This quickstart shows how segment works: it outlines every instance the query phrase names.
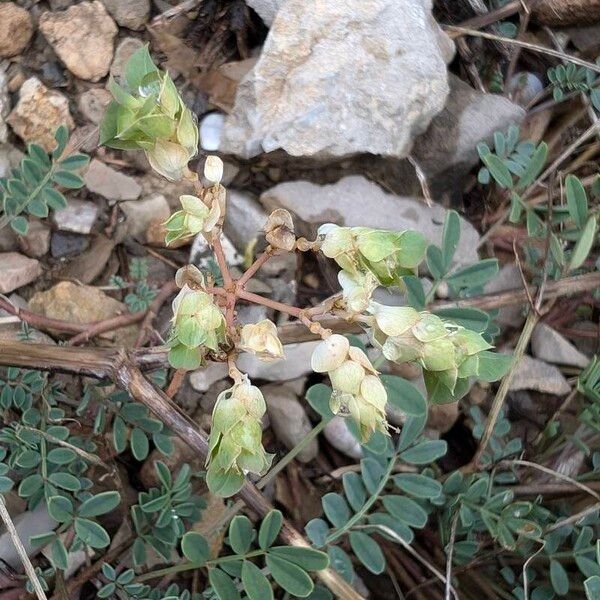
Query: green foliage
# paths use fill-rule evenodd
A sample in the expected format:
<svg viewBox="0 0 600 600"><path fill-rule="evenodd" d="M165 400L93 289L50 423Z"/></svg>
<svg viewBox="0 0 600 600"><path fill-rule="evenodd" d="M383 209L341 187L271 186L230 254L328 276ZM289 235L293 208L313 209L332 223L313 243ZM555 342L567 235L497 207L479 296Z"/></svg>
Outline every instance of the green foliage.
<svg viewBox="0 0 600 600"><path fill-rule="evenodd" d="M167 430L162 422L151 415L148 408L143 404L132 401L126 392L119 390L104 394L102 385L85 385L81 403L78 408L78 414L84 414L92 402L98 406L94 423L94 433L100 434L109 429L113 432L110 438L113 446L117 453L122 453L129 447L135 459L142 462L148 455L152 444L167 456L172 450L171 432Z"/></svg>
<svg viewBox="0 0 600 600"><path fill-rule="evenodd" d="M205 565L209 570L209 580L214 593L219 600L240 599L241 595L237 589L241 586L249 600L263 600L274 597L269 576L286 592L296 597L306 598L316 589L308 572L325 569L330 561L325 553L308 547L290 546L274 546L282 524L282 514L278 511L272 511L264 517L258 532L246 516L234 516L229 526L227 542L234 554L211 559L208 544L204 537L198 533L188 532L183 538L181 546L183 554L190 562L190 569ZM264 567L258 566L264 562Z"/></svg>
<svg viewBox="0 0 600 600"><path fill-rule="evenodd" d="M145 564L148 556L147 551L150 547L165 560L171 560L173 552L186 531L186 527L197 521L205 504L201 498L193 494L191 481L192 473L188 464L184 464L175 478L164 463L156 460L155 467L160 486L139 494L138 504L131 507L131 514L137 536L133 548L134 564L138 566Z"/></svg>
<svg viewBox="0 0 600 600"><path fill-rule="evenodd" d="M112 77L108 85L114 99L108 108L100 128L100 144L119 149L140 149L145 152L154 170L171 180L178 180L185 176L188 162L197 153L198 139L198 130L192 113L184 104L170 76L157 68L152 61L147 45L134 53L126 64L123 80L118 84Z"/></svg>
<svg viewBox="0 0 600 600"><path fill-rule="evenodd" d="M102 574L107 582L97 593L97 598L111 598L116 597L126 600L200 600L200 594L192 594L187 590L181 590L177 584L172 584L164 590L154 589L147 585L135 582L135 573L133 569L127 569L119 573L109 564L105 563L102 567Z"/></svg>
<svg viewBox="0 0 600 600"><path fill-rule="evenodd" d="M135 312L147 310L159 291L154 286L150 286L147 281L148 275L148 263L146 258L131 258L129 265L129 272L131 280L127 281L119 276L111 276L109 284L122 290L134 288L125 296L124 300L130 311Z"/></svg>
<svg viewBox="0 0 600 600"><path fill-rule="evenodd" d="M441 495L442 487L436 480L432 469L427 467L420 472L391 475L398 460L418 468L431 464L447 452L446 442L426 440L422 435L427 416L427 403L418 390L410 383L398 377L388 376L384 380L390 402L408 416L396 444L384 438L385 444L378 454L367 450L367 455L360 463L360 473L348 472L342 476L343 493L331 492L323 496L322 503L325 518L312 519L306 526L306 533L316 547L326 549L333 568L351 583L355 579L351 557L339 544L347 537L350 547L360 562L372 573L379 574L385 570L385 558L378 541L372 536L379 535L393 542L409 544L414 540L414 530L425 527L432 507ZM323 403L321 397L326 394L325 385L309 389L308 398L314 408Z"/></svg>
<svg viewBox="0 0 600 600"><path fill-rule="evenodd" d="M559 65L555 67L549 68L547 74L553 89L553 96L555 100L560 101L564 98L566 94L574 92L582 92L588 96L593 107L600 112L600 78L597 72L587 68L578 66L572 63L565 65ZM600 59L596 59L596 64L600 65Z"/></svg>
<svg viewBox="0 0 600 600"><path fill-rule="evenodd" d="M68 139L68 129L63 125L57 129L55 136L57 144L54 150L49 154L39 145L32 143L28 145L26 154L17 168L13 169L8 177L0 179L0 207L3 213L0 219L0 229L9 224L17 234L26 235L28 228L28 215L43 218L47 217L51 209L58 210L65 208L67 204L65 197L57 188L57 186L69 189L80 189L85 182L76 172L88 166L89 158L86 154L64 154Z"/></svg>

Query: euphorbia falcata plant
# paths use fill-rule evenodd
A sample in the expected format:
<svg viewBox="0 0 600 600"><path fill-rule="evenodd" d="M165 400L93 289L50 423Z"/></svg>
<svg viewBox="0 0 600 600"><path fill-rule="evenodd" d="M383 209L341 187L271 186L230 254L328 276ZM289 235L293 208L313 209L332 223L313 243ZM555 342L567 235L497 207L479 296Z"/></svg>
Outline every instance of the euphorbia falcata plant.
<svg viewBox="0 0 600 600"><path fill-rule="evenodd" d="M131 57L122 83L110 82L114 99L102 127L102 142L119 149L143 149L155 171L172 180L189 179L192 193L180 196L181 208L166 223L166 242L203 235L212 247L224 282L218 287L209 275L190 265L179 270L175 280L181 291L174 300L169 359L175 369L191 370L200 368L206 360L227 361L233 386L219 395L214 409L209 448L207 482L212 491L227 497L239 491L247 473L262 474L270 467L272 457L262 448L261 421L266 409L262 393L235 364L240 352L250 352L263 361L284 360L284 351L274 323L268 320L242 326L237 321L237 304L241 301L259 304L295 317L323 341L314 349L311 364L314 371L328 374L333 390L329 406L334 413L355 420L362 443L367 441L376 430L390 435L386 415L387 392L369 356L343 336L323 327L318 319L329 314L362 324L374 347L390 362L419 364L429 384L447 389L449 400L457 387L465 385L469 377L478 375L480 356L491 348L482 335L430 313L405 306L386 306L371 299L378 286L404 288L403 277L415 275L426 254L427 242L421 233L414 231L401 232L324 224L313 241L295 237L292 215L282 209L274 210L263 226L267 247L238 279L233 278L225 259L220 237L226 214L226 190L221 183L223 164L217 156L208 156L203 173L209 184L205 187L187 165L196 153L198 128L168 75L156 69L145 47ZM284 304L247 291L247 283L272 256L288 252L321 252L340 266L339 279L342 292L317 306L305 308Z"/></svg>

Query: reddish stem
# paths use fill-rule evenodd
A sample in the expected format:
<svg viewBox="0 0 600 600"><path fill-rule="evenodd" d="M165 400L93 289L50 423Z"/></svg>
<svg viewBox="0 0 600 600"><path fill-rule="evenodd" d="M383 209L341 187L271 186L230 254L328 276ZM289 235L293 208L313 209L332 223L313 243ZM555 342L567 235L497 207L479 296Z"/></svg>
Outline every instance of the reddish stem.
<svg viewBox="0 0 600 600"><path fill-rule="evenodd" d="M293 316L299 319L302 317L303 309L286 304L243 290L238 289L236 292L237 297L244 300L257 304L266 306L273 309Z"/></svg>
<svg viewBox="0 0 600 600"><path fill-rule="evenodd" d="M270 247L257 257L256 259L237 281L236 283L238 288L243 289L245 285L258 271L273 255L273 251Z"/></svg>
<svg viewBox="0 0 600 600"><path fill-rule="evenodd" d="M230 272L226 261L224 252L219 235L219 232L215 232L212 243L215 256L224 281L224 288L227 289L231 288L233 283L233 279Z"/></svg>

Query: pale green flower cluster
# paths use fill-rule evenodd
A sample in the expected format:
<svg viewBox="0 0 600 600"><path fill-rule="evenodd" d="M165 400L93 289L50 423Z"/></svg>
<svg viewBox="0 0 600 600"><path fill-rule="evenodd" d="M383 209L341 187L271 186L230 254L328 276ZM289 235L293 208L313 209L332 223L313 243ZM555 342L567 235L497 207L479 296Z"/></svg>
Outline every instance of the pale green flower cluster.
<svg viewBox="0 0 600 600"><path fill-rule="evenodd" d="M399 363L414 362L422 366L428 376L447 388L450 392L454 392L457 382L477 374L478 370L479 353L493 347L478 333L446 321L435 315L424 311L420 312L410 307L385 306L372 301L368 310L372 317L372 337L375 344L381 348L383 354L388 360Z"/></svg>
<svg viewBox="0 0 600 600"><path fill-rule="evenodd" d="M201 289L192 289L186 282L173 302L173 313L171 334L169 340L169 362L174 368L195 369L200 365L203 357L208 350L217 351L220 343L225 343L225 318L219 307L215 304L211 295Z"/></svg>
<svg viewBox="0 0 600 600"><path fill-rule="evenodd" d="M284 353L283 346L278 336L276 326L270 319L265 319L257 323L251 324L245 324L242 328L240 336L240 340L237 345L238 349L251 353L264 362L272 362L284 358Z"/></svg>
<svg viewBox="0 0 600 600"><path fill-rule="evenodd" d="M262 474L269 469L273 456L267 453L262 445L262 432L261 421L266 411L265 401L260 389L251 384L246 375L231 387L219 395L213 411L212 424L209 442L209 452L207 460L207 483L211 491L225 497L232 495L240 489L247 473Z"/></svg>
<svg viewBox="0 0 600 600"><path fill-rule="evenodd" d="M165 241L167 245L177 240L195 236L199 233L209 233L215 227L221 216L221 208L219 202L213 202L211 206L207 206L200 198L192 195L181 195L180 200L182 210L173 213L170 218L166 221L165 226L167 230Z"/></svg>
<svg viewBox="0 0 600 600"><path fill-rule="evenodd" d="M369 272L380 285L402 285L402 277L414 274L417 267L424 258L427 242L420 233L413 231L398 232L361 227L343 227L333 224L326 224L319 227L318 234L322 241L320 249L328 257L334 259L348 276L355 281Z"/></svg>
<svg viewBox="0 0 600 600"><path fill-rule="evenodd" d="M184 104L173 82L167 73L160 71L153 63L146 46L133 54L126 66L124 77L120 84L111 79L109 87L114 99L107 110L100 129L100 144L120 149L140 149L144 151L153 169L170 180L178 180L189 175L188 163L196 155L198 147L198 128L193 114Z"/></svg>
<svg viewBox="0 0 600 600"><path fill-rule="evenodd" d="M375 430L388 434L385 410L387 399L387 393L376 371L365 353L358 348L351 346L347 338L341 335L333 334L326 338L315 348L311 360L311 366L314 371L320 373L327 373L331 381L333 391L330 402L332 413L353 418L359 428L361 440L366 443Z"/></svg>

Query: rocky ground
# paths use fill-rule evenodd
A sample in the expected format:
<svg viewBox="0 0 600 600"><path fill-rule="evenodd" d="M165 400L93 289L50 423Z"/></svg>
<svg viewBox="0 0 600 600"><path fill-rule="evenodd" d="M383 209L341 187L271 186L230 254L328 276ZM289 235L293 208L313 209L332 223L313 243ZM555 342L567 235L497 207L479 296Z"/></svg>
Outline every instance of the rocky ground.
<svg viewBox="0 0 600 600"><path fill-rule="evenodd" d="M23 0L0 3L0 177L7 177L31 141L51 151L57 126L66 124L73 144L92 156L83 189L68 194L68 206L46 219L32 219L28 235L19 236L8 228L0 230L0 293L14 306L51 319L87 324L138 311L188 262L207 269L216 267L203 237L175 248L165 248L163 223L178 205L178 196L189 191L185 183L170 183L154 174L142 153L98 148L98 126L111 97L107 89L109 77L119 78L131 53L147 43L156 62L169 71L200 124L199 165L210 152L223 156L229 197L224 244L229 265L238 270L265 244L260 232L269 212L282 207L293 213L297 234L312 237L322 222L400 230L418 229L433 243L440 243L445 215L450 208L461 213L461 236L454 260L464 266L484 256L497 256L502 264L500 274L485 291L493 293L522 288L522 275L514 259L511 236L502 227L483 244L481 237L499 217L498 199L476 183L479 142L493 143L493 133L521 124L524 139L550 140L552 159L583 131L584 124L561 105L534 103L547 84L545 71L556 60L531 51L520 56L506 43L456 37L437 23L457 24L483 15L471 7L489 3L492 10L508 3L436 2L432 13L430 0L189 0L179 3L162 0ZM573 378L598 348L597 305L586 311L575 301L563 304L537 329L511 384L507 405L520 436L527 444L573 389ZM309 361L316 341L286 346L286 361L264 364L244 354L238 366L260 385L267 403L265 443L273 452L293 448L312 429L315 415L302 399L313 379ZM320 500L335 471L361 458L362 449L338 417L297 456L297 460L266 492L298 524L320 514ZM277 300L306 306L323 300L339 288L331 264L289 254L268 263L250 290ZM212 363L188 376L174 399L198 423L207 427L217 394L228 386L226 365ZM432 407L428 435L448 439L466 461L470 446L460 441L470 434L469 406L490 406L490 386L476 384L462 406ZM591 58L600 38L599 29L551 21L557 15L533 14L536 27L526 40L552 47L555 34L574 51ZM131 348L140 344L140 324L132 324L88 340L92 345ZM525 319L522 305L500 310L501 346L512 348ZM152 456L142 465L121 465L126 488L153 484ZM166 302L141 342L159 345L167 336L172 311ZM23 328L14 312L0 311L0 343L18 340ZM269 317L283 325L287 317L257 306L241 308L241 323ZM30 336L43 343L63 343L67 338L48 327L32 327ZM47 530L46 513L20 518L22 529ZM391 588L379 592L368 573L362 593L375 598L393 597ZM516 60L502 90L494 87L494 71ZM422 376L411 369L394 370L424 390ZM14 564L12 548L0 537L0 560ZM173 465L192 458L184 444L177 444ZM136 280L135 259L143 258L148 272ZM598 143L584 159L597 160ZM402 416L390 414L390 422L401 425ZM15 494L14 514L24 511ZM224 509L215 499L215 514Z"/></svg>

